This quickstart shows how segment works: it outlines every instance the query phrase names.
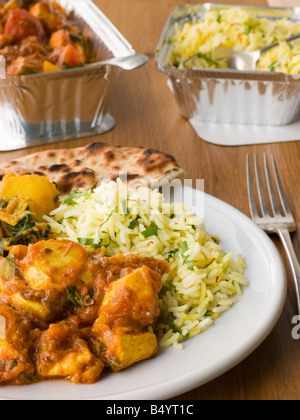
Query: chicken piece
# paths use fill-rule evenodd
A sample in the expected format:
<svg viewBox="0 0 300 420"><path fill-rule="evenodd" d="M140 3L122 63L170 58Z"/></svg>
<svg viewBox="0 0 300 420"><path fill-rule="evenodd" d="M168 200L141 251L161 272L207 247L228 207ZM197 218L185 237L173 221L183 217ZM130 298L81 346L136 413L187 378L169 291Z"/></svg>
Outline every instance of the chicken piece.
<svg viewBox="0 0 300 420"><path fill-rule="evenodd" d="M106 325L102 324L98 318L93 327L93 341L95 353L103 360L106 365L116 372L124 369L139 361L147 359L156 355L158 350L157 340L155 334L148 332L139 332L131 331L127 328L116 328L112 330Z"/></svg>
<svg viewBox="0 0 300 420"><path fill-rule="evenodd" d="M39 43L36 36L29 36L22 41L18 46L18 51L19 49L18 56L29 57L27 56L43 59L48 53L48 49L43 44ZM25 180L24 185L29 184L33 185L27 185L25 191L27 192L32 190L35 191L39 191L39 185L38 181L36 181L35 177L45 178L48 180L40 181L40 184L44 184L46 194L49 193L49 189L51 190L47 185L47 181L50 185L51 181L44 176L32 174L29 175L22 175L16 178L21 178ZM9 176L12 174L8 172ZM23 182L19 180L16 182Z"/></svg>
<svg viewBox="0 0 300 420"><path fill-rule="evenodd" d="M47 322L52 322L62 315L65 311L65 306L67 299L66 295L60 294L56 291L52 291L50 292L42 290L36 290L27 285L25 281L19 278L15 277L8 279L1 275L0 276L0 301L23 311L27 317L31 319L33 323L44 328L47 324ZM5 266L2 261L6 259L1 259L1 266Z"/></svg>
<svg viewBox="0 0 300 420"><path fill-rule="evenodd" d="M102 302L99 313L99 322L111 326L130 326L142 328L152 325L155 320L158 316L160 312L157 292L155 282L148 267L144 266L140 268L112 283L109 287Z"/></svg>
<svg viewBox="0 0 300 420"><path fill-rule="evenodd" d="M15 260L22 260L26 256L28 251L28 247L25 245L15 245L11 247L9 251L9 255L10 257L14 257ZM7 278L9 278L4 273L3 275ZM1 268L0 270L0 274L2 274L1 272ZM1 264L1 259L0 262Z"/></svg>
<svg viewBox="0 0 300 420"><path fill-rule="evenodd" d="M45 290L51 290L64 291L67 287L74 286L80 291L84 286L88 286L93 284L93 280L88 270L89 261L89 257L86 251L80 244L67 240L50 240L46 241L41 241L35 244L30 244L28 248L28 252L25 258L20 261L20 267L24 273L25 280L34 288Z"/></svg>
<svg viewBox="0 0 300 420"><path fill-rule="evenodd" d="M157 350L157 341L155 335L146 331L146 328L154 323L160 312L157 292L161 288L157 286L156 279L152 275L154 272L144 265L123 277L111 283L104 296L99 312L99 316L95 322L92 329L93 336L92 341L95 350L101 359L115 371L121 370L139 361L150 357L156 354Z"/></svg>
<svg viewBox="0 0 300 420"><path fill-rule="evenodd" d="M12 247L8 258L0 257L0 301L13 306L25 312L28 318L30 318L35 324L44 326L46 322L50 322L55 320L65 312L67 299L67 291L63 294L55 290L49 291L34 289L28 285L24 279L20 278L21 274L19 266L20 259L25 258L28 247L21 245Z"/></svg>
<svg viewBox="0 0 300 420"><path fill-rule="evenodd" d="M12 76L35 74L41 72L42 72L43 67L43 63L40 58L30 57L19 57L15 59L14 59L7 68L7 75Z"/></svg>
<svg viewBox="0 0 300 420"><path fill-rule="evenodd" d="M34 373L34 367L29 358L29 351L31 344L31 323L24 315L24 314L12 308L5 304L0 303L0 383L19 385L32 382Z"/></svg>
<svg viewBox="0 0 300 420"><path fill-rule="evenodd" d="M57 324L51 324L46 331L37 333L37 337L35 341L34 361L38 375L43 378L65 378L74 383L78 383L91 384L96 382L99 378L104 367L104 363L98 358L93 355L89 349L86 341L68 325L65 320Z"/></svg>
<svg viewBox="0 0 300 420"><path fill-rule="evenodd" d="M141 267L145 265L154 272L160 275L157 278L157 286L160 290L161 285L160 284L161 276L166 273L170 272L170 267L168 262L163 260L152 258L143 257L139 257L133 254L118 254L114 256L110 257L103 257L103 251L101 247L89 253L90 257L94 260L99 262L102 268L109 273L111 273L113 277L117 276L119 278L124 276L124 272L130 268L135 269Z"/></svg>

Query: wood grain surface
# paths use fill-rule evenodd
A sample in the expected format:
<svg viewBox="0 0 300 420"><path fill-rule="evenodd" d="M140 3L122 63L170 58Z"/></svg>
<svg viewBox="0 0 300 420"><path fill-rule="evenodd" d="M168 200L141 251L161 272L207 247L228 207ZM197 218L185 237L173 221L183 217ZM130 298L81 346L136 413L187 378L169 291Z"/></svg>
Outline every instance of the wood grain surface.
<svg viewBox="0 0 300 420"><path fill-rule="evenodd" d="M97 140L116 145L142 146L159 149L175 156L186 169L190 179L204 179L206 192L230 204L249 216L246 183L245 161L246 155L256 153L260 157L263 153L274 154L291 207L299 227L300 221L300 142L291 142L250 146L228 147L218 146L207 143L197 136L189 123L181 117L174 99L167 85L166 77L155 68L155 53L161 32L170 13L175 6L185 4L186 0L94 0L97 5L134 47L136 52L148 55L149 61L147 65L132 72L122 73L113 94L109 111L117 120L116 127L108 133L94 137L54 144L53 148L77 147ZM291 337L291 322L296 310L292 280L285 256L278 239L272 238L282 254L287 270L289 289L285 306L277 324L271 333L255 351L236 367L214 380L198 388L176 397L176 399L197 400L252 400L259 399L278 400L300 399L300 342ZM49 148L49 146L40 146L32 149L0 154L1 161L7 160L33 152ZM300 254L300 235L298 230L293 236L293 241L298 254ZM242 0L240 4L267 5L265 0ZM234 0L226 3L238 3Z"/></svg>

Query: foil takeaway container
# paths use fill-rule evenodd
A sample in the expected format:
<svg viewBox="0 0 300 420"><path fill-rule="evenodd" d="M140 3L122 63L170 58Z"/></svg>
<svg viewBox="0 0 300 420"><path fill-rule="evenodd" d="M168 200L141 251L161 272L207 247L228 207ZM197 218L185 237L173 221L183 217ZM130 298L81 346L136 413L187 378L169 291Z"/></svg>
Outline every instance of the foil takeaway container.
<svg viewBox="0 0 300 420"><path fill-rule="evenodd" d="M103 133L113 128L115 124L114 118L106 111L113 89L121 69L110 65L100 65L96 63L114 57L129 57L136 54L134 49L91 0L56 0L69 13L73 13L83 33L91 39L94 50L95 63L78 68L46 73L18 76L6 76L4 57L0 57L0 151L17 149Z"/></svg>
<svg viewBox="0 0 300 420"><path fill-rule="evenodd" d="M168 64L172 46L171 38L175 31L175 25L181 25L188 21L196 21L209 11L227 8L234 5L226 5L206 3L199 5L191 4L174 8L164 28L157 48L156 57L157 68L168 76L168 84L176 99L182 116L186 118L201 122L206 122L277 126L289 124L297 119L300 109L300 81L299 77L288 75L282 73L255 71L239 71L227 69L179 68ZM271 19L277 19L285 17L294 21L300 21L300 8L268 8L253 6L238 6L245 8L250 8L258 16L262 16Z"/></svg>

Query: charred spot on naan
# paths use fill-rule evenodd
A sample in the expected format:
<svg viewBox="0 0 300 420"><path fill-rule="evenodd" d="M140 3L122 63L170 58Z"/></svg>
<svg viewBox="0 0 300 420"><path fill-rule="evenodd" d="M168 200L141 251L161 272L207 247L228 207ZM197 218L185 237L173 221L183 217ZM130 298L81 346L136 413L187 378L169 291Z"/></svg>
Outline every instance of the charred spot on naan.
<svg viewBox="0 0 300 420"><path fill-rule="evenodd" d="M102 152L103 148L107 148L109 145L105 143L100 142L94 143L92 143L87 146L86 147L86 158L94 157L94 156L98 154L99 150L100 151Z"/></svg>
<svg viewBox="0 0 300 420"><path fill-rule="evenodd" d="M173 156L157 151L159 150L147 149L142 154L137 161L137 166L141 167L145 173L155 170L164 168L165 165L170 163L175 164L179 169L179 167L176 163L175 159Z"/></svg>
<svg viewBox="0 0 300 420"><path fill-rule="evenodd" d="M63 194L67 194L73 189L79 189L88 187L93 188L97 182L95 173L93 170L86 168L80 170L72 172L67 172L67 169L64 170L68 173L64 173L57 182L58 190Z"/></svg>

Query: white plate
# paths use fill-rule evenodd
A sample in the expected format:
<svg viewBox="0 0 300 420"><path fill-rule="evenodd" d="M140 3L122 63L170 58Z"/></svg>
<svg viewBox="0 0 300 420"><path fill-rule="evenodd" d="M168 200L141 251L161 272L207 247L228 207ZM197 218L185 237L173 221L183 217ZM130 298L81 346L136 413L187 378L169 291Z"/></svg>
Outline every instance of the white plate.
<svg viewBox="0 0 300 420"><path fill-rule="evenodd" d="M220 316L211 327L196 337L186 342L184 350L166 349L160 352L157 357L139 363L119 373L107 373L96 385L73 385L65 381L44 382L22 387L0 387L0 399L60 400L73 399L140 400L163 399L171 398L195 388L221 375L239 363L258 347L271 331L279 318L285 301L286 291L286 275L279 253L271 240L247 217L229 205L211 196L204 194L204 211L205 223L208 231L219 236L225 251L234 251L235 255L242 253L248 266L246 275L250 282L239 302ZM184 188L184 199L188 207L192 208L194 201L199 202L203 196L201 192Z"/></svg>

